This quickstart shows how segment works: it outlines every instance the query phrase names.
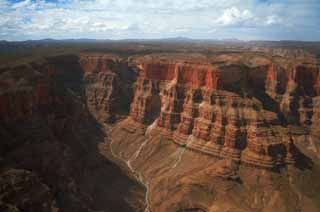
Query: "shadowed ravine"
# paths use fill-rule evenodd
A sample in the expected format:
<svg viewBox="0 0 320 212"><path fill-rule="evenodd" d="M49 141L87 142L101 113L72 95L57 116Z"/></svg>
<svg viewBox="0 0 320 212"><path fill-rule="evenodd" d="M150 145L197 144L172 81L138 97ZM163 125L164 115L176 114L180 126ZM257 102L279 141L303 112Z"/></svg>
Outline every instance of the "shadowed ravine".
<svg viewBox="0 0 320 212"><path fill-rule="evenodd" d="M128 175L130 175L134 176L134 178L146 188L145 195L145 202L146 206L145 207L144 212L150 212L149 209L148 199L149 191L148 185L146 185L141 174L136 172L132 167L130 163L130 161L124 161L127 168L127 171L129 171ZM118 161L123 161L122 159L113 152L112 147L113 140L110 135L110 130L108 129L105 130L108 132L108 139L110 143L110 152L111 154L114 158L120 160Z"/></svg>

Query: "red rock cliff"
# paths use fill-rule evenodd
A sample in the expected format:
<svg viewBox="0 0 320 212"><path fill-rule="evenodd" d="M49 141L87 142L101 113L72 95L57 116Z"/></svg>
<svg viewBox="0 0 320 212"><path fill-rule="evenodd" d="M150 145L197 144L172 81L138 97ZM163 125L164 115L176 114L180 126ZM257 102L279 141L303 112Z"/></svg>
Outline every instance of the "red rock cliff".
<svg viewBox="0 0 320 212"><path fill-rule="evenodd" d="M85 89L86 93L87 105L92 114L99 120L103 122L107 121L111 122L115 120L117 115L125 114L127 113L127 109L132 99L132 84L135 79L135 75L133 71L129 72L128 63L113 55L93 54L87 54L89 55L82 54L79 61L82 70L83 70L86 83Z"/></svg>
<svg viewBox="0 0 320 212"><path fill-rule="evenodd" d="M248 164L261 167L270 168L289 163L294 163L297 152L293 142L292 134L288 134L288 127L294 125L310 128L312 123L312 112L313 105L308 103L313 101L319 94L319 70L314 61L306 65L303 60L299 61L288 58L286 62L268 59L267 57L255 56L249 59L242 58L230 61L230 56L222 55L211 59L211 63L199 63L187 60L173 62L173 60L140 58L138 67L139 73L134 100L131 105L130 118L141 124L147 124L156 123L156 131L169 137L176 143L187 148L222 158L228 158Z"/></svg>

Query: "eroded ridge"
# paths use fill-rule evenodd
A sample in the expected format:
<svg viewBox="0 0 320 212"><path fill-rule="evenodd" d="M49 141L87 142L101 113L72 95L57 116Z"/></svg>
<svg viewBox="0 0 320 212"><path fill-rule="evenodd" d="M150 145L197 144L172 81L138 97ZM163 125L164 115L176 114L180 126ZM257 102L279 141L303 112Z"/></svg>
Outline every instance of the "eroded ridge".
<svg viewBox="0 0 320 212"><path fill-rule="evenodd" d="M250 58L232 57L228 55L221 55L206 62L199 62L184 60L176 60L165 58L139 58L137 67L139 72L134 99L131 105L130 119L132 123L127 126L129 130L140 125L149 125L156 119L156 126L153 130L167 137L177 144L193 150L220 158L224 158L263 168L274 168L288 164L294 164L299 154L293 142L295 138L291 132L291 127L295 126L301 130L300 134L312 128L312 123L316 122L315 118L317 109L313 108L312 102L316 102L319 97L319 69L312 59L301 59L286 58L286 61L257 56ZM190 136L194 137L191 142L187 142Z"/></svg>

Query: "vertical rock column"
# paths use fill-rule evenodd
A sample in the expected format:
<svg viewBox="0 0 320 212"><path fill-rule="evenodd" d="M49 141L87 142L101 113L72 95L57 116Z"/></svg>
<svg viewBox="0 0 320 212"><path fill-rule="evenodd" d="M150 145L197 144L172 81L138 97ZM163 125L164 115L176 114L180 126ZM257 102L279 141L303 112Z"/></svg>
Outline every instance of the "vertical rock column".
<svg viewBox="0 0 320 212"><path fill-rule="evenodd" d="M203 101L199 106L199 116L196 120L195 118L194 127L192 133L196 141L190 144L190 148L202 151L203 147L208 143L211 137L212 122L213 122L215 118L214 107L215 100L213 96L213 91L211 90L204 90L203 93L203 97L204 95ZM205 151L210 154L210 149L206 149Z"/></svg>
<svg viewBox="0 0 320 212"><path fill-rule="evenodd" d="M296 76L296 68L292 66L288 74L288 80L285 92L282 96L282 98L280 102L280 109L286 119L288 123L288 124L295 125L299 123L298 110L298 106L299 96L297 95L297 91L298 85L295 80Z"/></svg>
<svg viewBox="0 0 320 212"><path fill-rule="evenodd" d="M160 101L158 93L158 83L155 81L142 78L139 78L137 82L136 89L133 102L132 101L130 113L130 118L136 122L142 124L147 125L153 122L158 111L158 109L160 105Z"/></svg>
<svg viewBox="0 0 320 212"><path fill-rule="evenodd" d="M214 114L214 121L212 124L212 126L210 138L210 142L209 142L205 145L206 149L211 150L209 151L215 155L215 156L222 157L221 152L222 148L223 148L225 132L225 126L223 122L224 120L223 110L221 106L220 105L220 100L219 96L216 96L215 99L212 110Z"/></svg>
<svg viewBox="0 0 320 212"><path fill-rule="evenodd" d="M270 64L268 68L267 76L265 86L266 93L271 97L274 98L276 98L277 94L277 88L278 82L276 68L274 65L275 64Z"/></svg>
<svg viewBox="0 0 320 212"><path fill-rule="evenodd" d="M196 89L190 88L188 92L187 93L183 106L183 111L181 115L181 121L177 129L174 134L173 140L178 144L182 145L186 145L187 140L189 135L191 135L194 124L194 119L198 116L199 110L198 112L199 104L199 103L202 99L201 89Z"/></svg>
<svg viewBox="0 0 320 212"><path fill-rule="evenodd" d="M204 100L200 105L199 112L199 118L196 119L195 124L193 131L193 136L196 138L194 142L190 144L190 148L198 150L203 152L217 157L221 157L221 153L223 137L224 133L224 126L222 125L223 119L222 109L220 106L220 99L215 90L209 89L205 89L203 92Z"/></svg>
<svg viewBox="0 0 320 212"><path fill-rule="evenodd" d="M277 138L273 137L270 137L270 132L269 126L267 126L263 119L261 114L252 107L248 107L246 112L247 112L246 118L248 123L247 130L247 144L246 149L242 152L242 156L241 160L247 164L259 167L268 168L273 168L277 165L277 161L270 155L270 148L273 149L270 142ZM281 139L278 138L278 142L281 142Z"/></svg>
<svg viewBox="0 0 320 212"><path fill-rule="evenodd" d="M173 131L177 128L180 121L180 113L181 115L184 99L184 90L185 88L181 85L179 83L180 79L180 70L181 72L179 65L177 65L175 71L175 78L171 81L167 83L164 87L161 92L161 104L162 102L161 111L159 117L157 121L157 126L163 129L161 130L170 137Z"/></svg>
<svg viewBox="0 0 320 212"><path fill-rule="evenodd" d="M242 149L246 142L246 138L244 136L244 132L245 131L241 130L242 120L239 113L239 107L236 105L240 102L237 102L237 98L233 99L232 98L230 103L229 101L229 106L226 112L226 118L227 124L225 128L225 131L224 146L222 150L222 155L227 158L234 159L232 160L240 161L240 158Z"/></svg>
<svg viewBox="0 0 320 212"><path fill-rule="evenodd" d="M158 119L157 124L159 127L164 128L170 131L176 130L177 126L177 125L180 121L180 115L182 108L183 103L182 92L181 91L183 88L176 84L169 84L167 88L164 89L161 95L161 99L162 105L160 115Z"/></svg>

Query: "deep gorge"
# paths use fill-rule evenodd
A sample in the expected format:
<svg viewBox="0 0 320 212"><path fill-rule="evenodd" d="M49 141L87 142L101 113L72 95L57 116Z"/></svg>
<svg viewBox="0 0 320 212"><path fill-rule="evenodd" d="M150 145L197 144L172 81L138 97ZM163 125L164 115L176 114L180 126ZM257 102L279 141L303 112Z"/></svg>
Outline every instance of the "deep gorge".
<svg viewBox="0 0 320 212"><path fill-rule="evenodd" d="M248 52L232 53L224 52L209 57L199 54L152 54L127 57L105 53L96 53L50 57L43 63L35 63L0 69L0 104L1 170L0 179L5 195L1 200L0 208L15 211L25 207L29 211L146 211L264 211L319 211L319 193L320 185L316 179L319 174L320 76L319 61L311 55L285 53ZM28 196L27 201L23 200L23 195Z"/></svg>

